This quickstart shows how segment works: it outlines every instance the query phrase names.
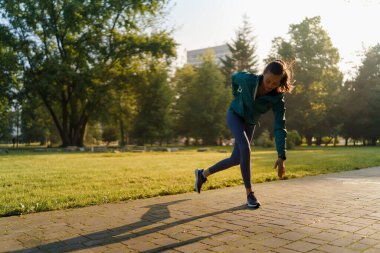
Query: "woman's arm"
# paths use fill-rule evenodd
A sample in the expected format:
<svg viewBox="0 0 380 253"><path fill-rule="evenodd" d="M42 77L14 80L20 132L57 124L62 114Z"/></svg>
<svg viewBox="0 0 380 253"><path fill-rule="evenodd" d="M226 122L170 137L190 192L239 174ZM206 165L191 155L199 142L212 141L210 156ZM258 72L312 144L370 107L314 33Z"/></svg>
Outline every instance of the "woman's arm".
<svg viewBox="0 0 380 253"><path fill-rule="evenodd" d="M281 179L284 176L285 172L285 166L284 162L286 159L286 140L287 132L285 124L285 110L286 112L284 96L277 103L273 105L274 119L274 131L276 147L278 155L278 158L275 163L275 168L278 167L278 175Z"/></svg>
<svg viewBox="0 0 380 253"><path fill-rule="evenodd" d="M286 153L286 140L287 132L285 124L285 101L283 96L276 104L274 104L272 109L274 113L274 132L277 151L279 157L285 157Z"/></svg>

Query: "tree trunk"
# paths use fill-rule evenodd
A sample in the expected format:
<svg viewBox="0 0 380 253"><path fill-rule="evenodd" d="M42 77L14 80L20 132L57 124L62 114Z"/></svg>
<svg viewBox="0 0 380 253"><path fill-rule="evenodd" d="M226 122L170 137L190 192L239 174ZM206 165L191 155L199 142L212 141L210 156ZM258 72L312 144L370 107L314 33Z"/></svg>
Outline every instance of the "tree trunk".
<svg viewBox="0 0 380 253"><path fill-rule="evenodd" d="M62 92L61 97L62 115L62 133L60 133L62 141L62 146L65 147L73 145L72 141L71 140L70 129L68 119L68 112L67 103L64 97L64 92Z"/></svg>
<svg viewBox="0 0 380 253"><path fill-rule="evenodd" d="M83 147L84 145L84 140L83 136L81 137L79 137L75 142L75 146L79 147Z"/></svg>
<svg viewBox="0 0 380 253"><path fill-rule="evenodd" d="M317 146L321 146L322 142L322 137L320 136L319 135L316 139L316 144Z"/></svg>
<svg viewBox="0 0 380 253"><path fill-rule="evenodd" d="M125 137L126 139L126 145L129 145L130 143L130 141L128 133L127 133Z"/></svg>
<svg viewBox="0 0 380 253"><path fill-rule="evenodd" d="M121 138L120 145L121 147L125 147L125 137L124 124L122 119L120 119L120 134Z"/></svg>
<svg viewBox="0 0 380 253"><path fill-rule="evenodd" d="M84 147L84 137L86 130L85 132L87 125L87 120L84 121L86 122L81 123L83 124L79 126L79 133L80 134L76 135L76 139L75 140L76 146L80 147Z"/></svg>
<svg viewBox="0 0 380 253"><path fill-rule="evenodd" d="M62 145L60 146L64 147L71 146L71 144L70 140L68 136L68 134L66 131L61 133L60 134L62 142Z"/></svg>
<svg viewBox="0 0 380 253"><path fill-rule="evenodd" d="M347 136L345 139L345 146L348 146L348 142L349 138Z"/></svg>
<svg viewBox="0 0 380 253"><path fill-rule="evenodd" d="M310 146L312 145L312 136L310 135L306 135L306 137L307 145Z"/></svg>

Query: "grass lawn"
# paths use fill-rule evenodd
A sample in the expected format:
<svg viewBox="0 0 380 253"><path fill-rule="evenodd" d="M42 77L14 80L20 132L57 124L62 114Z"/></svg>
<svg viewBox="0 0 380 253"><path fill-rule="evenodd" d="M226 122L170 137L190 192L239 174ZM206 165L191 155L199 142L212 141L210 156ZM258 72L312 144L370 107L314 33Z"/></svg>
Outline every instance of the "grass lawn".
<svg viewBox="0 0 380 253"><path fill-rule="evenodd" d="M194 149L170 153L160 152L132 153L50 153L24 152L12 152L0 155L0 216L15 215L34 212L77 207L149 197L160 195L175 194L193 191L194 177L194 169L198 167L206 168L230 155L231 148L224 148L228 153L220 153L213 150L205 152L198 152ZM363 168L380 165L380 147L328 147L326 148L304 148L288 151L286 164L287 178L291 178ZM273 167L276 156L274 149L264 149L252 148L252 179L254 183L276 180L277 174ZM204 190L238 185L243 184L239 166L235 167L212 176L205 185Z"/></svg>

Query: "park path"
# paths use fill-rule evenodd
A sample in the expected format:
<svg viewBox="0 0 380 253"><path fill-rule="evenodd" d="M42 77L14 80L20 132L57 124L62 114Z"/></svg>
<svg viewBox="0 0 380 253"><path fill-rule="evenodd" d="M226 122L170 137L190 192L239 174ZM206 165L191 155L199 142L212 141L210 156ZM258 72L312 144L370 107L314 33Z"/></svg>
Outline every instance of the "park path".
<svg viewBox="0 0 380 253"><path fill-rule="evenodd" d="M255 193L263 205L258 210L246 209L243 186L207 191L200 194L190 193L75 209L0 218L0 252L279 252L351 252L380 253L380 167L359 170L258 184L254 185Z"/></svg>

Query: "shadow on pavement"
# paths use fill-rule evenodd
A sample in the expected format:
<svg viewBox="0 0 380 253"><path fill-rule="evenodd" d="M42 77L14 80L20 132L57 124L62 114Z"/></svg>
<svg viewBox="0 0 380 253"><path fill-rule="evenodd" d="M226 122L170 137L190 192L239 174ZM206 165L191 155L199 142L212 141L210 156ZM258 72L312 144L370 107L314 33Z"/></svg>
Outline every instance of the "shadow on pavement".
<svg viewBox="0 0 380 253"><path fill-rule="evenodd" d="M171 217L168 206L183 202L188 200L181 200L171 202L156 204L148 206L149 210L143 214L140 221L119 227L111 228L97 232L84 235L37 246L21 250L11 251L12 253L31 252L35 250L40 250L50 252L68 252L96 247L101 245L103 246L110 244L125 242L131 239L143 236L173 227L191 222L203 218L224 213L247 209L246 205L243 205L227 209L203 214L196 216L153 227L150 226L158 222L162 221ZM202 236L180 242L174 243L156 248L147 250L142 252L148 253L161 251L190 244L204 239L210 236ZM140 232L127 232L138 229ZM215 235L225 232L225 231L212 234ZM145 227L148 227L143 230L140 229Z"/></svg>

